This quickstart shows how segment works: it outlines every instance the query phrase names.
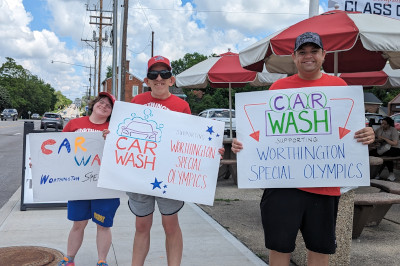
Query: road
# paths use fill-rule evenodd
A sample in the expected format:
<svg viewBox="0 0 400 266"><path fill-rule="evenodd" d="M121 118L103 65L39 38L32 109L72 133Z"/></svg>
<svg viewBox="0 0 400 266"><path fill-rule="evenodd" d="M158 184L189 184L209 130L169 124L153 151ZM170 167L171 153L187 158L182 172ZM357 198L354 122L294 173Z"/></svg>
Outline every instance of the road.
<svg viewBox="0 0 400 266"><path fill-rule="evenodd" d="M22 177L22 167L23 145L23 128L24 122L23 120L13 121L0 121L0 208L2 207L21 185Z"/></svg>

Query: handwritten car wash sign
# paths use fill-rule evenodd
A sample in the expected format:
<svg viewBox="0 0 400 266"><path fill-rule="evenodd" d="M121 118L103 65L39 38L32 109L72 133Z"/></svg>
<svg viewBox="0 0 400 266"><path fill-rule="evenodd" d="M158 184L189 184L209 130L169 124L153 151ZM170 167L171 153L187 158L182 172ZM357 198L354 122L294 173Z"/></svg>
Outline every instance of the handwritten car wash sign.
<svg viewBox="0 0 400 266"><path fill-rule="evenodd" d="M116 101L109 126L110 133L107 137L104 149L102 166L98 185L102 187L198 203L212 205L214 200L215 191L220 159L218 149L222 146L224 123L191 115L135 104Z"/></svg>
<svg viewBox="0 0 400 266"><path fill-rule="evenodd" d="M380 15L386 16L398 19L400 19L400 0L329 0L328 5L328 9L335 9L335 5L338 5L339 10L364 13Z"/></svg>
<svg viewBox="0 0 400 266"><path fill-rule="evenodd" d="M118 198L124 194L119 191L96 187L102 160L103 147L105 142L101 132L66 132L64 133L33 133L29 134L32 169L32 179L33 201L60 201L90 199Z"/></svg>
<svg viewBox="0 0 400 266"><path fill-rule="evenodd" d="M253 92L236 94L237 139L243 143L243 150L237 154L238 166L238 188L309 187L367 186L370 180L369 173L368 147L357 142L354 138L354 132L365 127L364 106L362 87L358 86L345 86L341 87L319 87Z"/></svg>

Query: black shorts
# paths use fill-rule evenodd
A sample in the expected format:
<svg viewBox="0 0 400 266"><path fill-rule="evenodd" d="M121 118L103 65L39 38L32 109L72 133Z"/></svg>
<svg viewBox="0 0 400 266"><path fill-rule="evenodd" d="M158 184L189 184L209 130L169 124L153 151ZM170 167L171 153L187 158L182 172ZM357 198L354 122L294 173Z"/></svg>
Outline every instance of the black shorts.
<svg viewBox="0 0 400 266"><path fill-rule="evenodd" d="M335 254L336 242L335 232L338 204L340 196L331 196L315 194L292 188L265 189L260 205L266 248L279 252L286 253L290 253L294 251L296 238L299 228L302 233L303 237L307 249L314 252L326 254Z"/></svg>

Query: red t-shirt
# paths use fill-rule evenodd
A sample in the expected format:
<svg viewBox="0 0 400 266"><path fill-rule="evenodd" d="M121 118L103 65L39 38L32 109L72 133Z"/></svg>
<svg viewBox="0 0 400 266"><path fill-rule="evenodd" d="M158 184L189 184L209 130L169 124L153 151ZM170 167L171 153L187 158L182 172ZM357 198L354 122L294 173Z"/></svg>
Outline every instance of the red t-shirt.
<svg viewBox="0 0 400 266"><path fill-rule="evenodd" d="M139 94L132 99L131 103L139 104L156 108L184 113L191 114L191 111L188 103L180 98L172 94L166 99L163 100L155 98L151 96L151 91Z"/></svg>
<svg viewBox="0 0 400 266"><path fill-rule="evenodd" d="M102 124L96 124L92 123L89 119L89 116L84 116L86 117L77 118L70 120L65 127L64 126L63 132L90 132L103 131L103 129L108 129L109 123L108 121Z"/></svg>
<svg viewBox="0 0 400 266"><path fill-rule="evenodd" d="M312 87L335 86L347 86L347 83L342 79L338 77L329 75L323 73L321 78L316 80L303 80L296 74L286 78L278 80L272 84L269 90L289 89L293 88ZM312 193L325 195L338 196L340 195L340 187L317 187L315 188L298 188L301 190Z"/></svg>

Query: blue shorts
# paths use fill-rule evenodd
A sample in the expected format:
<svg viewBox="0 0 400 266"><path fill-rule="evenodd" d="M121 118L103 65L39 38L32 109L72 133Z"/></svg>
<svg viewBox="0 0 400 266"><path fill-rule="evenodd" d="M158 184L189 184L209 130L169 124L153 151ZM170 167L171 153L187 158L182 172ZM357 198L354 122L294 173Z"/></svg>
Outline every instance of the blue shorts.
<svg viewBox="0 0 400 266"><path fill-rule="evenodd" d="M74 221L80 221L87 220L91 218L94 222L104 227L112 227L115 214L120 204L120 198L115 198L113 199L104 199L88 200L84 200L68 201L68 219Z"/></svg>

